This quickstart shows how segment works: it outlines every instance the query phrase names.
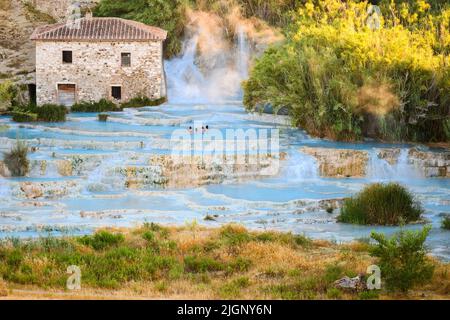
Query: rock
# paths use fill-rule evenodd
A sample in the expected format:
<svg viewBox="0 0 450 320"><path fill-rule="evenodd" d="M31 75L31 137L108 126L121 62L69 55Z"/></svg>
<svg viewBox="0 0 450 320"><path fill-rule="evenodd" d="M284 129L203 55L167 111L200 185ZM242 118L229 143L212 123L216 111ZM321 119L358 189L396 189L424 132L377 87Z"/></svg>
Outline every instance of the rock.
<svg viewBox="0 0 450 320"><path fill-rule="evenodd" d="M365 151L345 149L315 148L304 147L299 150L316 158L319 164L319 171L321 176L328 177L362 177L366 175L368 157L368 153Z"/></svg>
<svg viewBox="0 0 450 320"><path fill-rule="evenodd" d="M359 276L352 278L345 276L345 277L334 282L334 284L337 288L358 291L362 291L366 289L366 284L363 276L359 275Z"/></svg>
<svg viewBox="0 0 450 320"><path fill-rule="evenodd" d="M68 160L58 160L57 163L57 169L58 173L62 176L72 176L73 170L72 162Z"/></svg>
<svg viewBox="0 0 450 320"><path fill-rule="evenodd" d="M0 176L5 177L11 177L11 174L5 163L2 161L0 161Z"/></svg>
<svg viewBox="0 0 450 320"><path fill-rule="evenodd" d="M425 176L428 177L450 177L450 151L439 152L425 151L421 151L416 148L414 148L409 151L408 156L411 163L418 168L422 169Z"/></svg>
<svg viewBox="0 0 450 320"><path fill-rule="evenodd" d="M34 184L30 182L26 182L22 183L20 188L23 193L24 191L26 198L30 199L34 199L39 198L43 196L43 192L42 188L38 185Z"/></svg>
<svg viewBox="0 0 450 320"><path fill-rule="evenodd" d="M329 199L321 200L318 202L319 206L320 209L325 210L330 209L335 210L341 208L343 204L344 200L344 199L339 198L341 199Z"/></svg>
<svg viewBox="0 0 450 320"><path fill-rule="evenodd" d="M258 156L249 155L247 160L237 161L229 156L220 159L212 156L200 156L184 157L176 160L172 156L162 155L156 155L151 157L150 162L151 166L159 169L161 176L160 182L165 186L179 188L198 186L216 183L221 183L226 180L242 181L277 174L279 169L280 156L274 157L267 155L258 157Z"/></svg>
<svg viewBox="0 0 450 320"><path fill-rule="evenodd" d="M13 190L13 196L22 197L24 196L28 199L34 199L42 197L51 199L58 198L70 195L70 196L74 196L80 193L83 187L77 181L71 180L66 181L58 181L36 182L21 182L19 185L19 190Z"/></svg>
<svg viewBox="0 0 450 320"><path fill-rule="evenodd" d="M401 150L397 148L393 149L381 149L379 150L377 155L379 159L383 159L387 161L390 165L394 165L397 164L400 154Z"/></svg>

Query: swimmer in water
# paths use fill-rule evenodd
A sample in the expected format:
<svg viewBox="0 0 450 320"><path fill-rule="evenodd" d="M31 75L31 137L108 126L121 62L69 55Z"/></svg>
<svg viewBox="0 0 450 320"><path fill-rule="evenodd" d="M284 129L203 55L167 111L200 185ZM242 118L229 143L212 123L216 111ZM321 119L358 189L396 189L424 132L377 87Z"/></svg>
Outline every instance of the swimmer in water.
<svg viewBox="0 0 450 320"><path fill-rule="evenodd" d="M192 126L189 126L188 131L191 135L193 133L193 129Z"/></svg>

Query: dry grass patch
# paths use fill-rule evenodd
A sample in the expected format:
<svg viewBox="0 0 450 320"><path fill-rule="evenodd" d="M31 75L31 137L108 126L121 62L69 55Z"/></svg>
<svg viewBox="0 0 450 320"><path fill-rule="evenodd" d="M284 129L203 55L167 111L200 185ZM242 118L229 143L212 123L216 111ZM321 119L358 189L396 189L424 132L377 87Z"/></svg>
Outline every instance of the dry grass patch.
<svg viewBox="0 0 450 320"><path fill-rule="evenodd" d="M164 227L153 224L145 224L139 228L102 230L93 235L84 237L50 238L31 241L9 240L0 244L0 276L6 281L0 285L14 287L13 295L22 298L28 291L31 297L39 296L37 292L41 292L41 298L118 298L225 299L347 299L374 298L369 294L341 290L334 287L334 281L345 276L355 276L364 272L374 261L365 249L367 245L358 244L338 245L323 241L313 241L304 237L287 233L269 232L250 232L241 226L229 225L215 229L208 229L192 224L181 227ZM450 288L449 266L435 261L437 268L432 282L407 297L420 297L424 293L426 297L441 298L447 296ZM67 277L66 270L69 265L78 265L82 271L82 292L68 292L65 288ZM385 293L382 298L398 297Z"/></svg>

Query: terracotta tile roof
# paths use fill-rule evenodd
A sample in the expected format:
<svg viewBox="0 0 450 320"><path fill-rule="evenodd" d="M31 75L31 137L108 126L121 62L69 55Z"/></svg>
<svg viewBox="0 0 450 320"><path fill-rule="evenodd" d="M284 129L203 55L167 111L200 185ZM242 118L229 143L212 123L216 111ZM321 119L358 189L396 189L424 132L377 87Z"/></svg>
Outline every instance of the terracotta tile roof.
<svg viewBox="0 0 450 320"><path fill-rule="evenodd" d="M31 36L31 40L66 41L116 41L121 40L132 41L165 40L167 36L167 32L165 30L134 21L117 18L81 18L71 25L66 22L38 27Z"/></svg>

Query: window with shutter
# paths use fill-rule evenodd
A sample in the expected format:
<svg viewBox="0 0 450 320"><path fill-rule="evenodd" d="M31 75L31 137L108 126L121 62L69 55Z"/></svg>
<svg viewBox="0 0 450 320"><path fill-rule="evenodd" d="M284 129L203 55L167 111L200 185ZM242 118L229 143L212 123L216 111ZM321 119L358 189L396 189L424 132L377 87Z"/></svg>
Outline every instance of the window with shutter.
<svg viewBox="0 0 450 320"><path fill-rule="evenodd" d="M127 67L131 66L131 53L121 53L121 64L123 67Z"/></svg>

